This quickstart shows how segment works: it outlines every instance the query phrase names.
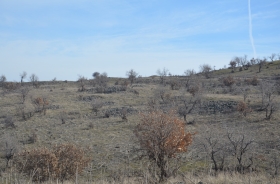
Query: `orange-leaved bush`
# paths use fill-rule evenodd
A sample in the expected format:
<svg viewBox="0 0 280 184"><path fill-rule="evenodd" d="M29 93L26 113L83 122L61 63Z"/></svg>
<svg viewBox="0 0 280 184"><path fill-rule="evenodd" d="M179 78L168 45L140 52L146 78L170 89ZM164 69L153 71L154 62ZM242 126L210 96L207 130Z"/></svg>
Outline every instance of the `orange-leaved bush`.
<svg viewBox="0 0 280 184"><path fill-rule="evenodd" d="M171 169L171 164L172 159L178 158L179 153L187 152L188 147L192 142L193 136L194 134L185 131L185 123L176 116L176 111L172 110L166 113L162 111L157 110L152 112L140 114L140 123L135 127L134 133L138 140L140 145L140 147L144 154L144 156L148 156L149 160L153 162L157 165L159 170L158 175L160 182L167 178L179 168L177 166Z"/></svg>

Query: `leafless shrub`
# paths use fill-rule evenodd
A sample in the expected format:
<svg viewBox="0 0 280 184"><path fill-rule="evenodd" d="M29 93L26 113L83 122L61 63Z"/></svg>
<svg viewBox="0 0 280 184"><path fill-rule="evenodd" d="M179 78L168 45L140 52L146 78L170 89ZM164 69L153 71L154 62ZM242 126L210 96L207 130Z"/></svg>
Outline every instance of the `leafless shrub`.
<svg viewBox="0 0 280 184"><path fill-rule="evenodd" d="M6 76L5 75L1 75L0 78L0 87L3 87L6 81Z"/></svg>
<svg viewBox="0 0 280 184"><path fill-rule="evenodd" d="M240 87L236 90L239 92L243 95L243 101L245 102L250 92L250 88L248 87Z"/></svg>
<svg viewBox="0 0 280 184"><path fill-rule="evenodd" d="M67 120L68 116L67 118L67 113L64 111L62 111L61 113L60 111L59 118L61 120L62 124L65 124Z"/></svg>
<svg viewBox="0 0 280 184"><path fill-rule="evenodd" d="M180 158L180 153L186 153L188 147L192 142L193 134L185 132L185 126L184 122L178 119L175 114L175 111L169 111L168 113L164 113L160 111L155 111L140 115L141 120L139 124L135 127L134 133L139 143L141 150L142 156L147 156L149 160L157 166L158 170L154 170L158 177L160 182L173 175L174 176L180 166L181 156Z"/></svg>
<svg viewBox="0 0 280 184"><path fill-rule="evenodd" d="M254 78L249 78L244 80L244 81L247 85L251 85L256 86L259 84L259 80L257 76L252 77Z"/></svg>
<svg viewBox="0 0 280 184"><path fill-rule="evenodd" d="M157 98L161 99L163 103L165 103L169 102L171 95L171 94L168 89L167 89L164 87L159 87L155 89L154 94L155 98Z"/></svg>
<svg viewBox="0 0 280 184"><path fill-rule="evenodd" d="M180 80L177 78L173 78L175 77L171 78L171 81L170 79L169 84L172 90L179 90L180 89L182 85Z"/></svg>
<svg viewBox="0 0 280 184"><path fill-rule="evenodd" d="M127 113L127 108L122 108L120 112L120 116L123 121L127 122L128 121L127 117L128 111Z"/></svg>
<svg viewBox="0 0 280 184"><path fill-rule="evenodd" d="M35 111L31 109L26 107L26 106L27 105L21 104L16 107L16 111L18 116L22 117L22 119L26 121L27 120L34 116Z"/></svg>
<svg viewBox="0 0 280 184"><path fill-rule="evenodd" d="M168 74L168 72L169 70L165 68L161 69L163 70L158 69L157 72L157 74L160 78L161 84L166 85L166 78Z"/></svg>
<svg viewBox="0 0 280 184"><path fill-rule="evenodd" d="M133 84L136 79L136 78L138 74L137 72L132 69L128 71L127 71L126 75L127 75L129 81L130 79L131 86Z"/></svg>
<svg viewBox="0 0 280 184"><path fill-rule="evenodd" d="M28 87L23 88L19 89L18 93L19 93L22 105L24 103L28 94L30 90Z"/></svg>
<svg viewBox="0 0 280 184"><path fill-rule="evenodd" d="M210 78L211 70L212 72L212 67L208 64L204 64L200 66L200 71L206 78Z"/></svg>
<svg viewBox="0 0 280 184"><path fill-rule="evenodd" d="M32 84L34 88L39 88L39 79L37 75L33 74L29 77L29 79Z"/></svg>
<svg viewBox="0 0 280 184"><path fill-rule="evenodd" d="M32 144L38 141L38 136L34 130L29 137L28 140L28 142Z"/></svg>
<svg viewBox="0 0 280 184"><path fill-rule="evenodd" d="M98 99L94 99L92 103L91 102L92 113L93 111L96 115L97 116L98 111L103 107L104 103L102 100Z"/></svg>
<svg viewBox="0 0 280 184"><path fill-rule="evenodd" d="M8 167L11 159L13 159L14 155L18 152L20 148L17 140L12 136L8 134L3 134L5 135L2 135L0 143L1 150L1 154L6 161L6 167Z"/></svg>
<svg viewBox="0 0 280 184"><path fill-rule="evenodd" d="M223 83L224 85L229 87L231 92L233 87L233 86L236 82L234 78L232 76L228 76L223 79Z"/></svg>
<svg viewBox="0 0 280 184"><path fill-rule="evenodd" d="M6 91L9 92L14 91L20 88L20 84L16 82L5 82L3 86Z"/></svg>
<svg viewBox="0 0 280 184"><path fill-rule="evenodd" d="M16 125L15 127L14 121L12 117L6 117L2 122L3 125L4 123L4 127L7 128L16 128Z"/></svg>
<svg viewBox="0 0 280 184"><path fill-rule="evenodd" d="M85 86L86 84L87 78L86 78L83 76L79 76L77 81L79 85L79 89L78 90L82 92L86 90Z"/></svg>
<svg viewBox="0 0 280 184"><path fill-rule="evenodd" d="M46 97L42 97L32 98L31 96L31 100L33 105L35 109L35 112L44 113L45 116L46 114L47 109L49 106L49 102Z"/></svg>
<svg viewBox="0 0 280 184"><path fill-rule="evenodd" d="M230 61L230 63L229 64L232 70L231 72L234 73L235 72L235 68L237 64L237 62L235 61Z"/></svg>
<svg viewBox="0 0 280 184"><path fill-rule="evenodd" d="M186 77L185 86L187 89L189 86L192 82L195 77L196 72L194 71L196 70L191 69L193 70L186 70L184 73Z"/></svg>
<svg viewBox="0 0 280 184"><path fill-rule="evenodd" d="M27 74L24 70L23 73L20 74L21 81L21 85L23 85L23 79L25 79L27 75Z"/></svg>
<svg viewBox="0 0 280 184"><path fill-rule="evenodd" d="M106 72L105 72L101 74L98 72L94 72L93 75L94 79L93 81L93 85L100 88L101 89L103 89L107 87L108 77Z"/></svg>
<svg viewBox="0 0 280 184"><path fill-rule="evenodd" d="M227 135L227 136L229 143L228 150L233 157L235 161L234 168L237 172L242 173L244 173L247 169L247 171L253 166L254 160L254 156L253 151L254 153L254 147L255 143L253 139L249 136L242 132L232 131L234 130L228 130Z"/></svg>

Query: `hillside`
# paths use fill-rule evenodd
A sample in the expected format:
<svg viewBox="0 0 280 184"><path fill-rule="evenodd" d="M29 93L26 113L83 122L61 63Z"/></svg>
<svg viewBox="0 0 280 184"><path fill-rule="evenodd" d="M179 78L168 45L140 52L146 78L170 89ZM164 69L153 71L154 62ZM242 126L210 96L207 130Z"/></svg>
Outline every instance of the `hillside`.
<svg viewBox="0 0 280 184"><path fill-rule="evenodd" d="M18 151L51 146L63 143L70 143L89 148L92 161L90 165L81 176L81 181L118 181L122 184L122 179L131 177L136 184L136 177L142 182L147 177L151 177L147 168L149 164L147 159L141 160L133 150L138 146L133 132L140 120L139 113L145 113L153 109L161 109L166 112L171 109L176 110L179 118L184 121L186 130L195 134L193 142L184 157L187 163L183 165L178 172L187 177L208 174L204 177L198 177L203 182L210 182L206 177L214 175L215 171L211 157L211 149L220 149L215 158L219 165L224 164L221 171L239 172L235 158L230 155L235 151L229 146L227 151L220 151L224 145L230 145L230 135L234 143L242 146L248 144L241 156L244 167L240 173L253 173L266 183L273 182L278 176L277 170L280 166L279 152L280 120L279 112L280 104L280 61L268 62L259 73L257 65L249 67L249 69L240 71L237 67L233 73L230 69L223 69L212 71L207 79L202 72L189 76L163 76L139 77L131 84L128 79L120 78L108 78L100 82L98 78L88 80L72 81L50 81L40 82L34 86L29 82L25 82L21 85L14 83L1 84L0 111L2 149L8 144L17 147ZM12 162L6 168L5 152L2 151L1 157L2 181L11 174ZM212 145L208 142L209 138L218 142L219 146ZM179 177L174 180L182 181Z"/></svg>

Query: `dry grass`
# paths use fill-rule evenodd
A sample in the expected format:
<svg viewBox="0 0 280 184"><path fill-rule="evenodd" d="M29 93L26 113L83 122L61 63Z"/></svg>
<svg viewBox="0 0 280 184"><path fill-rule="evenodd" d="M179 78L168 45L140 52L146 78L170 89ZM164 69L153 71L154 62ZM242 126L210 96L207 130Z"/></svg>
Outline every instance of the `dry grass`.
<svg viewBox="0 0 280 184"><path fill-rule="evenodd" d="M139 83L128 87L127 91L105 94L95 93L90 91L78 92L78 84L75 82L46 82L37 88L30 87L30 91L28 95L34 98L39 97L43 97L47 98L52 108L47 110L45 115L37 113L32 117L24 122L21 117L17 115L17 109L21 104L20 95L15 92L8 93L0 96L0 123L5 117L10 116L14 117L16 128L4 128L4 125L0 124L0 134L9 134L19 141L23 149L30 149L43 146L50 147L57 144L66 143L73 143L85 147L89 147L92 151L92 163L95 167L92 170L92 177L99 180L94 183L106 183L106 176L108 176L120 168L126 166L123 162L128 150L132 148L134 144L132 138L134 126L139 122L139 117L138 112L147 110L147 105L150 98L155 97L155 92L159 85L154 82L158 80L156 77L153 79L146 78L142 80L149 80L151 83ZM267 143L277 140L280 135L279 128L280 114L276 112L273 116L271 120L265 120L265 112L256 110L256 108L245 117L236 112L228 113L204 114L200 114L196 112L192 113L187 116L187 122L195 122L191 125L187 125L188 130L203 135L203 131L202 127L205 125L222 128L226 126L236 127L240 127L255 134L257 140ZM272 64L268 64L261 73L256 73L257 69L255 66L246 71L230 73L230 69L215 71L213 78L205 79L202 77L198 77L198 82L204 83L204 101L214 100L217 101L233 101L238 102L244 99L240 93L229 93L228 88L223 86L218 78L230 74L236 77L245 78L257 75L260 79L267 78L272 78L279 74L280 70L275 67L280 65L280 60ZM223 183L231 181L247 183L258 183L258 179L264 183L267 181L275 182L262 174L255 176L253 172L251 175L242 175L242 176L222 174L215 177L205 176L203 183ZM119 116L110 115L110 118L104 118L104 112L108 110L124 108L123 107L134 109L133 113L128 115L128 122L123 121ZM255 107L259 105L261 101L258 86L250 86L251 89L248 98L250 100L249 107ZM91 100L81 100L83 97L88 98L101 98L105 103L96 116L91 109ZM171 99L180 96L183 90L171 90L169 86L164 87L171 96ZM33 109L30 97L27 97L25 104L27 109ZM120 82L124 79L109 78L109 86L113 86L116 81ZM28 142L29 138L35 133L38 139L35 143ZM139 162L135 161L128 166L132 169L139 168ZM186 167L186 171L190 171L201 167L198 162L195 167L191 166ZM187 175L184 177L192 177L196 183L200 178L193 175ZM61 114L65 112L65 124L61 120ZM0 180L3 183L7 177L3 175ZM4 159L0 159L2 169L4 163ZM280 104L280 99L278 95L275 100ZM89 83L86 86L87 89L93 88ZM185 97L190 98L191 94L186 93ZM163 105L160 100L156 99L158 104ZM135 94L133 90L139 91L139 95ZM88 178L87 173L83 177ZM0 94L4 94L1 89Z"/></svg>

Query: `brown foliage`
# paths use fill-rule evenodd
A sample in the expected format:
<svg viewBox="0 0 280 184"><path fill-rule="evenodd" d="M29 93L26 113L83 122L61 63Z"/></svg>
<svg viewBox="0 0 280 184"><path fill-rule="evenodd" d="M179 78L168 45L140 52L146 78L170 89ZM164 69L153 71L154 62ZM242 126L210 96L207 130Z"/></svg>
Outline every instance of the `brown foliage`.
<svg viewBox="0 0 280 184"><path fill-rule="evenodd" d="M72 144L63 144L61 145L55 146L51 149L43 148L30 150L28 151L24 151L16 155L14 162L16 167L18 171L23 173L32 178L33 181L37 181L41 182L46 181L50 179L57 179L62 181L75 178L75 174L80 174L85 167L86 167L90 160L86 155L86 150L78 147Z"/></svg>
<svg viewBox="0 0 280 184"><path fill-rule="evenodd" d="M56 175L59 180L62 181L70 179L74 179L72 178L75 177L75 174L80 174L83 170L88 164L90 160L86 155L86 150L80 148L72 144L67 143L69 144L64 144L56 146L53 148L53 152L57 159L58 159Z"/></svg>
<svg viewBox="0 0 280 184"><path fill-rule="evenodd" d="M39 113L43 112L45 116L47 108L49 104L49 101L45 98L41 97L37 97L37 98L32 99L32 102L35 108L35 112L41 112Z"/></svg>
<svg viewBox="0 0 280 184"><path fill-rule="evenodd" d="M252 77L254 78L245 79L244 81L247 85L251 85L256 86L259 84L259 81L257 76Z"/></svg>
<svg viewBox="0 0 280 184"><path fill-rule="evenodd" d="M46 148L43 148L39 149L35 149L28 151L24 151L16 155L14 162L16 167L18 171L25 174L29 177L31 177L33 181L37 181L41 182L46 181L50 179L55 178L55 174L57 173L57 168L58 160L54 153L50 150Z"/></svg>
<svg viewBox="0 0 280 184"><path fill-rule="evenodd" d="M248 107L246 103L242 101L240 101L237 105L237 111L241 113L242 115L246 117L247 113L252 112L252 109Z"/></svg>
<svg viewBox="0 0 280 184"><path fill-rule="evenodd" d="M140 122L135 129L134 133L138 139L141 148L144 152L145 157L146 156L157 165L160 171L158 174L159 176L159 180L162 181L173 173L178 169L178 165L176 168L170 168L170 165L167 164L169 159L170 160L177 157L179 153L187 152L187 148L192 142L192 138L194 134L188 133L185 130L185 126L184 122L176 117L176 111L170 111L167 113L160 111L152 111L154 112L140 114Z"/></svg>

